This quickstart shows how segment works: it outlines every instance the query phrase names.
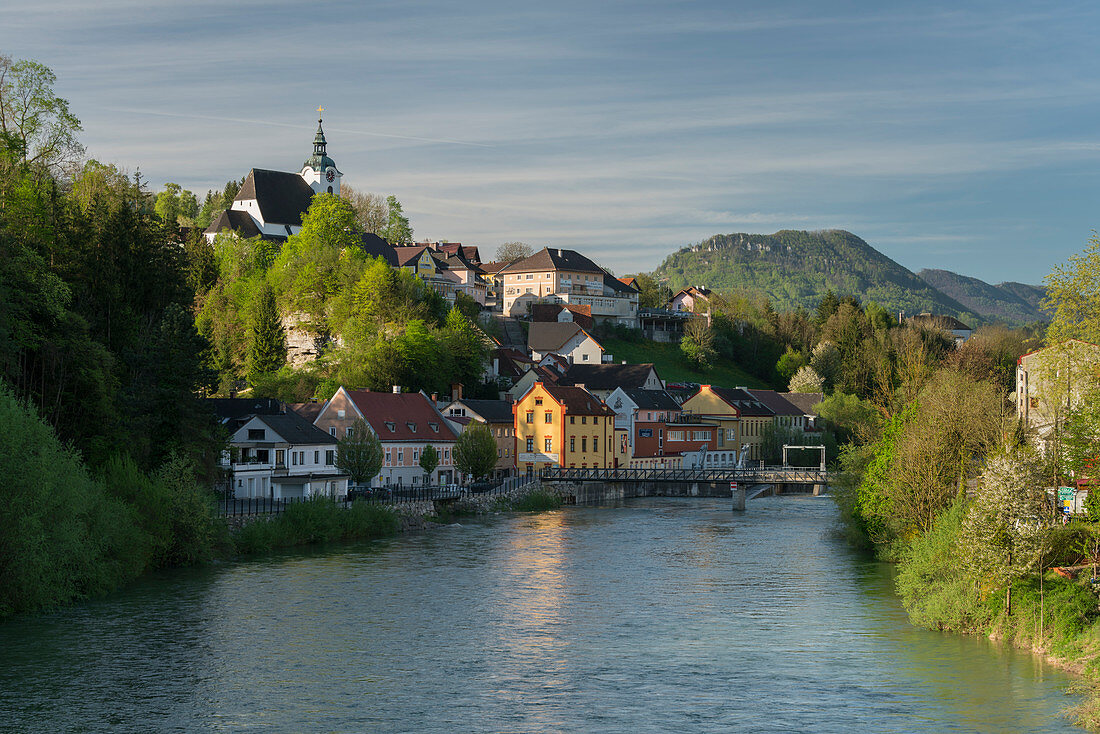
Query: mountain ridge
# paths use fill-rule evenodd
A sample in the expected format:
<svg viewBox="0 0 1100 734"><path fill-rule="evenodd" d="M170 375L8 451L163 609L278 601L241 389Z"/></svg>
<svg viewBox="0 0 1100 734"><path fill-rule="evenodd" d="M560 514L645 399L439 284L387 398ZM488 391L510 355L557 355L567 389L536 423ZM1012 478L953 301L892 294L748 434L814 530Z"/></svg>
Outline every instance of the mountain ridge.
<svg viewBox="0 0 1100 734"><path fill-rule="evenodd" d="M922 270L928 277L912 272L849 231L836 229L815 231L781 230L770 235L739 233L716 235L670 254L651 274L675 290L693 284L719 290L752 290L767 296L778 309L814 308L829 289L840 296L853 295L865 302L874 301L895 313L917 314L927 312L950 315L977 323L999 321L1020 324L1037 320L1038 302L1046 292L1040 287L1007 282L994 287L978 279L944 270ZM942 289L929 279L946 285Z"/></svg>

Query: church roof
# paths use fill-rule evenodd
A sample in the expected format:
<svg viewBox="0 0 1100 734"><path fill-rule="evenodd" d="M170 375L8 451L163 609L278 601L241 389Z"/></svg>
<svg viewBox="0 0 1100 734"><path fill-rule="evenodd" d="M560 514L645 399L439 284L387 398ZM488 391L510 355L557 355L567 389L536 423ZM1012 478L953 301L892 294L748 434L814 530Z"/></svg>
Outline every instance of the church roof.
<svg viewBox="0 0 1100 734"><path fill-rule="evenodd" d="M336 164L331 158L327 156L326 150L327 142L324 135L321 122L319 118L317 132L314 139L314 148L313 155L306 159L303 165L303 169L309 167L316 171L323 172L329 167L336 168Z"/></svg>
<svg viewBox="0 0 1100 734"><path fill-rule="evenodd" d="M212 222L205 231L206 233L215 234L224 230L236 231L242 238L251 238L261 234L252 217L245 211L231 209L222 211Z"/></svg>
<svg viewBox="0 0 1100 734"><path fill-rule="evenodd" d="M310 185L298 174L255 168L250 171L234 201L256 200L264 222L270 224L280 224L294 226L302 226L302 216L311 204L314 192Z"/></svg>

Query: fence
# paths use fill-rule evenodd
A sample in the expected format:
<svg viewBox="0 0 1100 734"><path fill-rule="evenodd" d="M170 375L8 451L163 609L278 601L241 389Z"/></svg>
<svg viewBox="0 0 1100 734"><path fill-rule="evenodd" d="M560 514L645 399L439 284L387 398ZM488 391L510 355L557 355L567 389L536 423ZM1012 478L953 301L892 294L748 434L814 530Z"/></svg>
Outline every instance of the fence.
<svg viewBox="0 0 1100 734"><path fill-rule="evenodd" d="M374 504L397 504L430 501L449 501L471 494L494 496L513 492L537 481L537 479L521 476L508 478L498 485L476 484L465 487L453 484L436 486L432 485L398 485L350 491L348 498L332 498L333 502L346 508L356 501ZM309 501L310 498L233 498L222 495L217 504L219 515L227 516L277 515L283 513L291 505Z"/></svg>

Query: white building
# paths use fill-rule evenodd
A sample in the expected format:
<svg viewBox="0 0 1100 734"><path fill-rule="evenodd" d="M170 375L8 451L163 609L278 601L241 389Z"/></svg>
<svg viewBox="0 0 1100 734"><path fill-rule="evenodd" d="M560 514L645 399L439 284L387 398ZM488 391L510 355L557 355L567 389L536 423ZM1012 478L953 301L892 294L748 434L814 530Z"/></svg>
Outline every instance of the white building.
<svg viewBox="0 0 1100 734"><path fill-rule="evenodd" d="M541 361L549 355L559 355L571 363L581 363L600 364L603 360L604 351L601 345L578 324L571 322L533 322L529 324L528 341L528 348L533 359Z"/></svg>
<svg viewBox="0 0 1100 734"><path fill-rule="evenodd" d="M243 237L261 236L272 239L284 239L300 231L304 214L316 193L327 193L339 195L342 176L335 163L326 153L326 142L320 118L315 138L313 155L306 159L299 174L255 168L249 171L241 188L229 209L221 213L203 233L211 243L220 231L237 231Z"/></svg>
<svg viewBox="0 0 1100 734"><path fill-rule="evenodd" d="M304 498L320 494L341 498L347 494L348 476L339 472L335 465L336 439L292 411L276 414L251 416L230 437L231 450L222 465L231 472L231 488L235 497L277 499Z"/></svg>

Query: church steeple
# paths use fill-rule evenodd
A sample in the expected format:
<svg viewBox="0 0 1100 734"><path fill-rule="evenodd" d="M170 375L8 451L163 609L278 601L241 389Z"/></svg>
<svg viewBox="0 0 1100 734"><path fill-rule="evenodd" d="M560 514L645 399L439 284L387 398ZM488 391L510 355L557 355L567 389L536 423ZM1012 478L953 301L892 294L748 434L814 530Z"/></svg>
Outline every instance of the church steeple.
<svg viewBox="0 0 1100 734"><path fill-rule="evenodd" d="M318 193L325 191L338 194L341 174L332 158L326 154L327 142L324 134L321 117L319 115L317 131L313 142L314 146L313 155L304 162L301 174L306 181ZM324 107L318 107L319 114L324 111Z"/></svg>

